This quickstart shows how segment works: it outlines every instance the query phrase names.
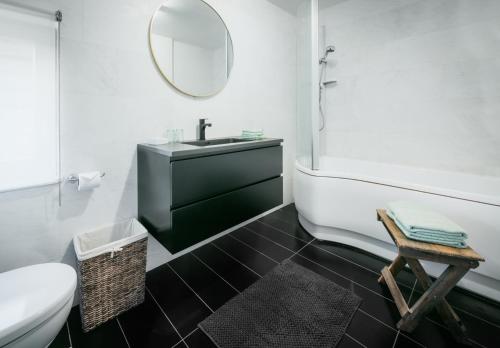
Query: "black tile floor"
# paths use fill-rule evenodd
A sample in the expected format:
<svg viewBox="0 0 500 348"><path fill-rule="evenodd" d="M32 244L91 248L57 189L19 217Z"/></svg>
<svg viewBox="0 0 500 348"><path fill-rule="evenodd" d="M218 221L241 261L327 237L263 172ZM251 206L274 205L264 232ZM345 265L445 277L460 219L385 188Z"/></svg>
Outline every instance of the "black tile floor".
<svg viewBox="0 0 500 348"><path fill-rule="evenodd" d="M389 262L356 249L338 244L315 240L298 223L294 204L287 206L149 272L146 281L147 290L145 302L115 319L86 334L81 332L78 308L73 308L65 326L52 344L50 348L117 347L147 348L152 347L214 347L210 340L197 328L197 324L234 296L259 279L279 263L288 258L330 279L341 286L350 289L363 299L361 304L338 347L459 347L435 313L430 314L412 334L397 331L398 311L387 289L377 283L379 272ZM500 347L500 305L460 289L456 288L447 297L468 328L472 347ZM412 304L421 291L410 272L402 272L397 279L407 300Z"/></svg>

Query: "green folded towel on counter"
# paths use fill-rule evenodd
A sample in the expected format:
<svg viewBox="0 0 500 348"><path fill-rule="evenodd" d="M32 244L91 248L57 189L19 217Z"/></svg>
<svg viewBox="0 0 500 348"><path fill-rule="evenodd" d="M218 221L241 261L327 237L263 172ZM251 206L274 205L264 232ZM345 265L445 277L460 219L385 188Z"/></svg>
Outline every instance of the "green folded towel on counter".
<svg viewBox="0 0 500 348"><path fill-rule="evenodd" d="M259 139L263 138L264 134L263 130L242 130L242 134L241 137L247 139Z"/></svg>
<svg viewBox="0 0 500 348"><path fill-rule="evenodd" d="M406 236L408 238L420 241L445 245L459 248L463 248L467 247L466 243L467 235L463 229L458 225L444 216L412 202L402 201L392 202L388 204L388 215L393 219L396 224Z"/></svg>

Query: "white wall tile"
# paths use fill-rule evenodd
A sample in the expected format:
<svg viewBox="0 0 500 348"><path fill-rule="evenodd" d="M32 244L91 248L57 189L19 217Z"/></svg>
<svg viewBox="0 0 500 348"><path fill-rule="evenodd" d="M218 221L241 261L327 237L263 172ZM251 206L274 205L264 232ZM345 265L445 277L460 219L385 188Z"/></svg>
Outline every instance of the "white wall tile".
<svg viewBox="0 0 500 348"><path fill-rule="evenodd" d="M321 147L324 155L346 157L486 175L500 176L500 58L500 2L492 0L469 1L465 0L450 0L428 1L423 0L393 1L346 0L341 2L335 1L320 11L320 24L325 26L326 45L334 44L338 49L329 59L327 78L338 80L338 85L327 89L325 103L327 127L321 135Z"/></svg>

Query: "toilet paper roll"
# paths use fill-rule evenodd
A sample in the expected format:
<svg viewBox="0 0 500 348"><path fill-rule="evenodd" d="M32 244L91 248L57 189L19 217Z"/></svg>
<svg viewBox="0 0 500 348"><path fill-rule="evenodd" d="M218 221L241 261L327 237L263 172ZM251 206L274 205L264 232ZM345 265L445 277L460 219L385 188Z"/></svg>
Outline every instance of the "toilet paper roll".
<svg viewBox="0 0 500 348"><path fill-rule="evenodd" d="M93 172L79 173L78 176L78 191L84 191L91 190L101 185L101 174L98 170Z"/></svg>

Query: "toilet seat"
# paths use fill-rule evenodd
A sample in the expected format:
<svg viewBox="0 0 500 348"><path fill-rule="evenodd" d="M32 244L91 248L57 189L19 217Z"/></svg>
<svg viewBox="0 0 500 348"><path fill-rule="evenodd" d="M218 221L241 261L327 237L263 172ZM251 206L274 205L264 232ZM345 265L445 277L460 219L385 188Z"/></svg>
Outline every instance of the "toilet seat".
<svg viewBox="0 0 500 348"><path fill-rule="evenodd" d="M48 263L24 267L0 274L0 347L25 334L48 319L56 313L73 297L76 286L76 273L73 268L67 265L58 263Z"/></svg>

